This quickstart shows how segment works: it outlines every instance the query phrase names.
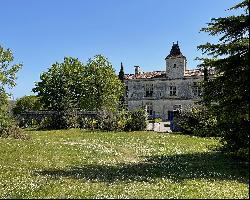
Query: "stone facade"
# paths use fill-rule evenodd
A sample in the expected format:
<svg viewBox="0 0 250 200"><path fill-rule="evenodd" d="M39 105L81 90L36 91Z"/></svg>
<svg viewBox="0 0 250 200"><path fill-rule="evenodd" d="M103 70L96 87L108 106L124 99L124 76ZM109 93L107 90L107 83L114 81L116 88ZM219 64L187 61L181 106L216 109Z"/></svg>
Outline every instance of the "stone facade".
<svg viewBox="0 0 250 200"><path fill-rule="evenodd" d="M140 108L146 108L150 117L157 117L161 118L165 121L169 120L170 114L171 111L182 110L193 104L200 99L201 95L201 90L200 83L203 79L204 76L202 71L197 69L191 70L187 70L186 61L186 57L181 54L178 43L176 44L173 43L173 45L169 55L165 58L166 64L166 71L142 72L139 66L135 66L135 74L125 74L126 94L126 102L129 110Z"/></svg>

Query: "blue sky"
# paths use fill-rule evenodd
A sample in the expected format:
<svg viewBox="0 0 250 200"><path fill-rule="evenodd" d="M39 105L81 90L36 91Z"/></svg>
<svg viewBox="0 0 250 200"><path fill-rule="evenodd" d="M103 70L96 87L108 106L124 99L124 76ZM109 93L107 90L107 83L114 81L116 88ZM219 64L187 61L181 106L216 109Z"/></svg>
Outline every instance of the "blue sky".
<svg viewBox="0 0 250 200"><path fill-rule="evenodd" d="M9 48L14 52L15 62L23 63L23 67L18 73L17 85L12 91L14 99L27 95L33 94L31 91L34 86L34 82L39 81L41 73L46 71L55 62L62 62L65 56L70 56L78 58L85 63L96 54L104 54L112 64L118 74L120 67L120 63L123 62L125 73L134 73L134 65L140 65L143 71L165 70L165 64L164 59L169 53L173 42L178 40L182 52L187 58L188 64L188 68L192 69L196 67L198 63L194 60L197 56L201 56L201 52L197 51L197 46L208 41L215 41L215 38L209 36L205 33L199 33L199 30L207 24L214 17L219 17L234 14L226 9L240 2L236 0L0 0L1 11L0 14L1 23L0 36L0 44L5 48Z"/></svg>

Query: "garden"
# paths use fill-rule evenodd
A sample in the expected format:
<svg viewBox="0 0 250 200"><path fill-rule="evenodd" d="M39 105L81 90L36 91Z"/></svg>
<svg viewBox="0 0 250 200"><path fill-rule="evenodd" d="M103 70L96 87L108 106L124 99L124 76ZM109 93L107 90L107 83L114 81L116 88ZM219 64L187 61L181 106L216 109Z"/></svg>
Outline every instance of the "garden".
<svg viewBox="0 0 250 200"><path fill-rule="evenodd" d="M172 198L197 198L204 199L215 198L222 199L241 198L249 199L249 173L246 164L231 158L217 150L221 145L217 138L206 138L184 135L140 131L134 132L113 132L89 131L78 129L39 131L31 129L24 129L29 138L22 140L0 138L0 198L108 198L161 198L165 199Z"/></svg>
<svg viewBox="0 0 250 200"><path fill-rule="evenodd" d="M14 64L14 57L11 49L6 49L0 45L0 185L0 198L8 198L12 199L25 198L138 198L167 199L171 198L200 199L249 199L249 83L249 31L248 27L249 17L249 0L245 0L231 8L231 10L242 8L246 10L243 15L218 18L212 18L207 27L200 30L213 36L222 35L217 44L208 43L196 47L210 58L196 58L202 62L198 67L203 71L202 94L200 100L189 109L179 112L173 122L178 131L170 133L159 133L145 130L149 121L145 106L136 110L129 110L126 102L127 88L125 84L125 76L122 64L118 75L106 57L102 55L96 55L85 63L74 57L64 57L63 62L56 62L50 66L46 72L42 72L39 81L35 82L33 89L34 95L20 97L14 102L10 100L11 94L10 90L16 85L17 74L23 64ZM209 79L208 72L211 65L217 73ZM152 123L162 119L151 119Z"/></svg>

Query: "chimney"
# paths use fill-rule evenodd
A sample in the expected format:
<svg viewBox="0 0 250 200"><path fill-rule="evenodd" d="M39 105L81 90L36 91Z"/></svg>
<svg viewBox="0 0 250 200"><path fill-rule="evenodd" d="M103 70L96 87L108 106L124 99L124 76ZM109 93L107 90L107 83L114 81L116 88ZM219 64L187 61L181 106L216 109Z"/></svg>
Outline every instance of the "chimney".
<svg viewBox="0 0 250 200"><path fill-rule="evenodd" d="M140 66L134 66L135 68L135 75L137 75L141 74L141 71Z"/></svg>

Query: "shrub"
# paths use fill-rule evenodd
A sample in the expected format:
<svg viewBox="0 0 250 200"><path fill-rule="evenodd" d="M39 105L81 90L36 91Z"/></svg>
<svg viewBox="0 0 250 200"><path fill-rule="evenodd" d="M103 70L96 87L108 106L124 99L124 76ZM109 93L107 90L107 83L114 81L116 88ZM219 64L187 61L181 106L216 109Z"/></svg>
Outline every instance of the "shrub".
<svg viewBox="0 0 250 200"><path fill-rule="evenodd" d="M216 124L216 118L212 116L204 106L196 105L178 114L174 119L174 124L178 129L179 130L185 134L195 135L196 136L209 137L216 136L215 128Z"/></svg>
<svg viewBox="0 0 250 200"><path fill-rule="evenodd" d="M0 137L12 137L16 139L23 139L27 138L27 136L23 134L21 130L17 125L14 120L9 117L8 114L1 114L0 112Z"/></svg>
<svg viewBox="0 0 250 200"><path fill-rule="evenodd" d="M19 138L23 138L25 137L22 133L20 128L17 125L13 119L12 119L8 110L9 104L8 106L7 95L5 94L0 92L0 137L11 137L19 139Z"/></svg>
<svg viewBox="0 0 250 200"><path fill-rule="evenodd" d="M79 116L78 119L79 128L85 129L89 129L93 130L97 128L98 127L97 124L97 120L93 118L84 116L83 118L83 116Z"/></svg>
<svg viewBox="0 0 250 200"><path fill-rule="evenodd" d="M67 111L59 112L58 112L50 116L44 118L41 122L39 128L44 129L64 129L73 128L77 128L80 126L78 118L77 112L73 110L65 110Z"/></svg>
<svg viewBox="0 0 250 200"><path fill-rule="evenodd" d="M156 118L148 120L149 123L157 123L162 122L162 119L160 118Z"/></svg>
<svg viewBox="0 0 250 200"><path fill-rule="evenodd" d="M147 119L148 117L147 112L143 109L137 109L139 110L134 110L129 112L129 114L125 128L125 131L141 131L146 129L147 125Z"/></svg>
<svg viewBox="0 0 250 200"><path fill-rule="evenodd" d="M97 127L102 130L111 131L123 131L125 127L127 122L127 118L129 114L124 110L120 111L104 111L98 114L97 119Z"/></svg>

